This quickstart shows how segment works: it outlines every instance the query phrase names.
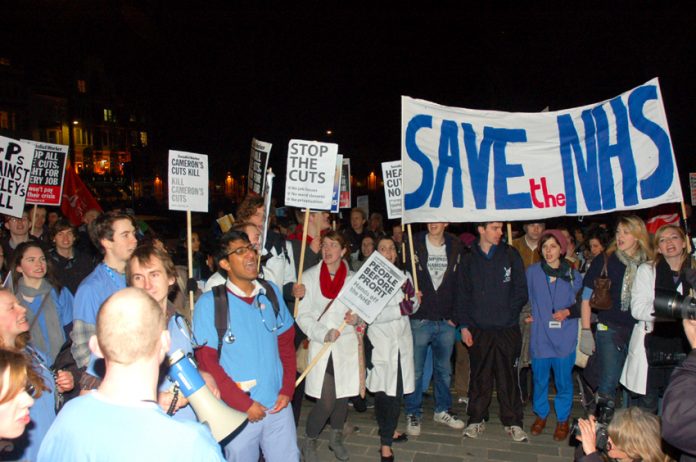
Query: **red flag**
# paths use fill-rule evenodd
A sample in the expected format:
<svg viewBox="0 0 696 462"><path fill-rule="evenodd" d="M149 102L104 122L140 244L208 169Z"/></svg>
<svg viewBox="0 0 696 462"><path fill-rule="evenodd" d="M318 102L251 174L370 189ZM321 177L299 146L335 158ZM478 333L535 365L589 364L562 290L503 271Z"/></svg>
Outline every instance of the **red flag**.
<svg viewBox="0 0 696 462"><path fill-rule="evenodd" d="M89 209L95 209L102 212L102 209L94 197L70 165L66 167L65 181L61 206L61 210L64 216L69 219L73 225L78 226L82 223L82 217Z"/></svg>
<svg viewBox="0 0 696 462"><path fill-rule="evenodd" d="M672 214L657 215L651 218L646 222L646 228L650 234L655 234L659 228L665 225L674 225L679 226L680 222L679 215L676 213Z"/></svg>

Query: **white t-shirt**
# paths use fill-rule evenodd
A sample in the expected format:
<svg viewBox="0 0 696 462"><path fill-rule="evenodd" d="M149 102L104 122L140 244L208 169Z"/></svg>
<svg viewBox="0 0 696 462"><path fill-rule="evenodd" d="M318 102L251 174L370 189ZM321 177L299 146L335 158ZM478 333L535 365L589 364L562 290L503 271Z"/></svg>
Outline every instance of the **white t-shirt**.
<svg viewBox="0 0 696 462"><path fill-rule="evenodd" d="M434 246L426 235L426 246L428 254L427 268L430 274L434 289L437 290L441 284L448 264L446 251L447 249L445 244L438 246Z"/></svg>

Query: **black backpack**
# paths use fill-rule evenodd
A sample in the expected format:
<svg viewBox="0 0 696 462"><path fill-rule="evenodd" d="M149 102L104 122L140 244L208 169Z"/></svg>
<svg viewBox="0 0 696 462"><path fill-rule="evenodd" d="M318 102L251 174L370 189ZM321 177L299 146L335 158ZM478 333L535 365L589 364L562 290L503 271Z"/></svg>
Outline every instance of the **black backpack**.
<svg viewBox="0 0 696 462"><path fill-rule="evenodd" d="M215 319L215 326L218 335L217 356L219 361L223 342L224 336L228 328L228 304L226 284L221 284L212 288L214 297ZM278 299L274 289L269 282L262 279L257 279L265 291L265 295L271 303L276 318L278 317L280 308Z"/></svg>

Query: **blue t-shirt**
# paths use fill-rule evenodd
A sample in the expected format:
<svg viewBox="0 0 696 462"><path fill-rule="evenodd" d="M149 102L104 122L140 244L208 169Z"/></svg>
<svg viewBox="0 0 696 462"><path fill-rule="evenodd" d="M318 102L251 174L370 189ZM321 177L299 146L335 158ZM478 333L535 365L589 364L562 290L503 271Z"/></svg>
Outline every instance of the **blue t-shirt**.
<svg viewBox="0 0 696 462"><path fill-rule="evenodd" d="M274 406L282 386L283 368L279 354L277 338L293 326L293 319L288 310L278 289L273 285L279 304L279 313L276 319L270 300L263 294L257 295L251 305L232 294L228 293L228 333L235 337L233 343L223 342L220 360L220 364L230 378L237 383L256 380L256 385L249 390L251 398L269 409ZM198 343L217 349L218 337L215 322L214 296L212 291L203 294L196 303L194 314L194 332Z"/></svg>
<svg viewBox="0 0 696 462"><path fill-rule="evenodd" d="M11 440L14 446L12 451L0 453L0 460L36 461L40 446L56 417L55 406L55 384L52 373L48 368L44 355L31 347L27 347L27 352L31 355L33 369L40 373L43 380L48 389L43 391L41 396L35 400L34 404L30 409L31 422L26 426L27 430L18 438Z"/></svg>
<svg viewBox="0 0 696 462"><path fill-rule="evenodd" d="M114 293L126 287L125 274L121 274L108 267L105 263L100 263L83 281L80 285L74 298L73 318L92 325L96 325L96 319L99 309L104 301Z"/></svg>
<svg viewBox="0 0 696 462"><path fill-rule="evenodd" d="M180 422L170 418L155 403L145 402L126 405L109 402L96 391L69 401L56 419L41 445L38 457L38 462L69 462L90 460L104 462L178 460L189 462L205 462L224 461L220 448L206 427L195 422Z"/></svg>

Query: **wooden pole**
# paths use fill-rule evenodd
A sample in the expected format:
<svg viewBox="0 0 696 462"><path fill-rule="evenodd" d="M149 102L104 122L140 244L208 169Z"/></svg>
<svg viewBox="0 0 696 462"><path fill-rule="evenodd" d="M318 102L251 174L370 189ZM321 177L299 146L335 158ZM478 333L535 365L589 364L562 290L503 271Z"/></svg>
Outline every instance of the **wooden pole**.
<svg viewBox="0 0 696 462"><path fill-rule="evenodd" d="M415 261L416 257L414 253L414 249L411 224L409 223L407 226L408 237L409 243L409 247L411 258L412 275L414 283L415 292L418 293L419 291L419 287L417 275L416 270L416 265Z"/></svg>
<svg viewBox="0 0 696 462"><path fill-rule="evenodd" d="M507 225L507 235L508 245L512 245L512 226L511 222L508 222Z"/></svg>
<svg viewBox="0 0 696 462"><path fill-rule="evenodd" d="M187 242L188 264L188 271L189 279L193 279L193 262L192 239L192 226L191 211L187 209L186 213L187 221ZM191 317L193 320L194 304L194 292L189 290L189 302Z"/></svg>
<svg viewBox="0 0 696 462"><path fill-rule="evenodd" d="M326 352L331 346L335 342L325 342L322 348L313 359L301 375L296 381L295 386L296 387L301 383L308 374L311 369L317 364L319 360ZM337 330L342 333L347 324L344 320Z"/></svg>
<svg viewBox="0 0 696 462"><path fill-rule="evenodd" d="M33 235L33 233L35 221L37 210L37 204L34 204L33 206L33 210L30 228L30 235Z"/></svg>
<svg viewBox="0 0 696 462"><path fill-rule="evenodd" d="M402 258L402 262L405 268L406 260L406 251L405 242L403 237L404 231L404 225L402 220L401 225L402 237L401 248Z"/></svg>
<svg viewBox="0 0 696 462"><path fill-rule="evenodd" d="M684 222L684 227L686 231L690 230L689 229L687 225L687 217L685 203L684 201L681 201L681 206L682 214ZM692 244L690 236L687 231L687 236L686 242L687 246L687 253L690 254L692 250Z"/></svg>
<svg viewBox="0 0 696 462"><path fill-rule="evenodd" d="M308 228L309 224L310 210L311 209L307 208L305 214L302 239L301 244L301 250L300 261L298 269L298 273L297 282L298 285L302 284L302 278L306 246ZM299 298L296 297L294 307L294 317L297 318L298 312L299 302Z"/></svg>

